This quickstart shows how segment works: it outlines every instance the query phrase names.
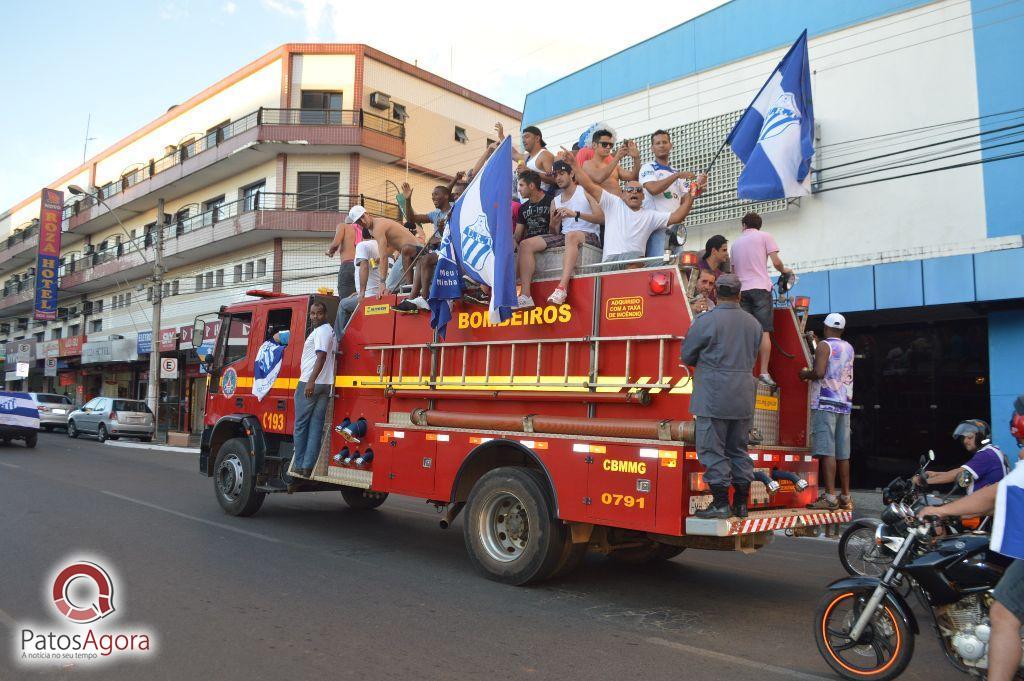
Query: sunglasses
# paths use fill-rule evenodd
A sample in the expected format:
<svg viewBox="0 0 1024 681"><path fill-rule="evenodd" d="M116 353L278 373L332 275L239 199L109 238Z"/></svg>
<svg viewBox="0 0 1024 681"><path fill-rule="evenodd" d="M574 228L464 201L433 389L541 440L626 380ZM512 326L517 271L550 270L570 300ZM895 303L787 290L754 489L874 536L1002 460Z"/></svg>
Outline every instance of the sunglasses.
<svg viewBox="0 0 1024 681"><path fill-rule="evenodd" d="M622 191L626 193L638 193L642 192L642 188L638 187L625 187Z"/></svg>
<svg viewBox="0 0 1024 681"><path fill-rule="evenodd" d="M614 146L614 142L608 141L600 141L596 143L602 147L606 148L610 148Z"/></svg>

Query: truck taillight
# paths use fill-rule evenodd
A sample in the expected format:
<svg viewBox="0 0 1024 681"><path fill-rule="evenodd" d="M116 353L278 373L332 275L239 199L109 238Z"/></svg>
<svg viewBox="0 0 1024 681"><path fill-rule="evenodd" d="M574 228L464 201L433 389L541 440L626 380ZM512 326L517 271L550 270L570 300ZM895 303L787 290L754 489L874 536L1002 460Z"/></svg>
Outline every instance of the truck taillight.
<svg viewBox="0 0 1024 681"><path fill-rule="evenodd" d="M652 294L657 295L668 295L671 291L671 277L664 273L653 273L649 279L649 288Z"/></svg>
<svg viewBox="0 0 1024 681"><path fill-rule="evenodd" d="M699 492L706 491L710 489L703 479L703 473L699 472L694 472L690 474L690 487L691 491Z"/></svg>

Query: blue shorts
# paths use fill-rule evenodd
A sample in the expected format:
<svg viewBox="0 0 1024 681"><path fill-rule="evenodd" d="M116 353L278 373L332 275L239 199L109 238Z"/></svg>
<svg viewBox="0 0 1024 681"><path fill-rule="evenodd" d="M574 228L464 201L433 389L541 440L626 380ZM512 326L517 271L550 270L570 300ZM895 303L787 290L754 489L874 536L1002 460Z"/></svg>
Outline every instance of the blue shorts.
<svg viewBox="0 0 1024 681"><path fill-rule="evenodd" d="M833 457L838 461L848 460L850 456L850 415L816 409L811 409L810 427L811 431L811 453L815 456L822 456Z"/></svg>
<svg viewBox="0 0 1024 681"><path fill-rule="evenodd" d="M993 594L994 598L1015 616L1020 622L1024 623L1024 560L1017 559L1007 569L995 588Z"/></svg>

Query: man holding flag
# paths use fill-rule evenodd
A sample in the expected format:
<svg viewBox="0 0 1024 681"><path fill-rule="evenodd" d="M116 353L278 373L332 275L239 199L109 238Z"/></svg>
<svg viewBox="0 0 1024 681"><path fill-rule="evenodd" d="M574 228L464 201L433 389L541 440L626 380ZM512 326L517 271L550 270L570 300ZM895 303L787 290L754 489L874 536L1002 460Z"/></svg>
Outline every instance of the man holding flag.
<svg viewBox="0 0 1024 681"><path fill-rule="evenodd" d="M814 124L806 29L789 50L737 123L725 141L745 166L738 180L737 194L740 199L761 200L797 197L810 194L810 166L814 151Z"/></svg>
<svg viewBox="0 0 1024 681"><path fill-rule="evenodd" d="M919 512L919 517L934 516L940 517L994 514L994 522L990 543L992 549L1015 560L1004 573L993 593L995 600L990 610L992 629L990 639L988 677L989 681L1010 681L1019 669L1022 653L1020 632L1024 616L1024 464L1018 464L1013 471L997 484L987 486L970 495L939 507L926 507Z"/></svg>
<svg viewBox="0 0 1024 681"><path fill-rule="evenodd" d="M446 230L438 250L438 261L430 291L431 325L443 340L451 315L452 302L462 296L462 276L492 288L489 317L493 325L509 319L516 302L514 245L510 206L512 201L512 159L511 138L506 136L453 206Z"/></svg>

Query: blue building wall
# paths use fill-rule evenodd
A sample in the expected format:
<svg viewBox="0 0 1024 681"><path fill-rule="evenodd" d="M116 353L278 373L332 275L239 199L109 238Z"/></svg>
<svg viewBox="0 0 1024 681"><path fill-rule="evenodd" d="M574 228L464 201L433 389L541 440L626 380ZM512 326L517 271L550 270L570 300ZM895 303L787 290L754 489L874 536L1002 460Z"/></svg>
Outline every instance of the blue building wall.
<svg viewBox="0 0 1024 681"><path fill-rule="evenodd" d="M979 107L979 114L983 117L1014 110L1024 107L1024 41L1020 40L1024 32L1024 17L1017 3L1008 3L1003 0L971 0ZM983 172L988 236L993 237L1024 233L1024 216L1019 207L1018 195L1024 179L1024 157L986 163L982 166ZM982 151L985 160L1004 155L1024 151L1024 145L1013 145ZM1019 118L1009 119L1005 116L983 121L982 128L990 130L1021 122Z"/></svg>
<svg viewBox="0 0 1024 681"><path fill-rule="evenodd" d="M990 371L990 394L993 440L1013 462L1019 449L1009 433L1008 423L1012 412L1014 398L1024 393L1024 316L1024 309L1018 310L996 311L989 314L988 324Z"/></svg>
<svg viewBox="0 0 1024 681"><path fill-rule="evenodd" d="M733 0L728 3L528 94L523 107L523 126L622 96L754 55L790 45L806 27L811 37L926 4L934 0L812 0Z"/></svg>

